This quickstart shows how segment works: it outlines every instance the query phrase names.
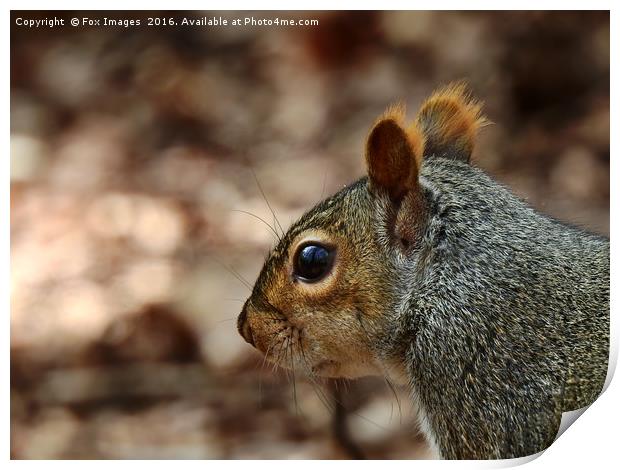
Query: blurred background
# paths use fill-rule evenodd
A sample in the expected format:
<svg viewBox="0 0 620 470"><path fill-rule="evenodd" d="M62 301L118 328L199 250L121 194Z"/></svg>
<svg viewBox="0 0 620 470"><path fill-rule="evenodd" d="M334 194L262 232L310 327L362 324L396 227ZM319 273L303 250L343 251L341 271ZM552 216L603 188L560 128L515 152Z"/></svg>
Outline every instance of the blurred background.
<svg viewBox="0 0 620 470"><path fill-rule="evenodd" d="M17 458L433 458L414 424L414 412L406 394L377 379L326 383L317 387L298 376L295 388L285 373L271 368L236 332L236 317L248 292L234 271L252 283L274 241L268 228L244 210L271 222L273 218L253 176L254 172L284 227L322 198L363 174L362 152L367 129L387 105L400 99L409 105L410 118L431 90L453 79L467 79L494 124L483 130L474 157L476 163L540 211L607 236L609 226L609 12L123 12L11 12L11 455ZM148 17L195 17L319 19L318 27L145 27ZM15 18L53 18L83 17L140 18L143 27L29 28L15 26Z"/></svg>

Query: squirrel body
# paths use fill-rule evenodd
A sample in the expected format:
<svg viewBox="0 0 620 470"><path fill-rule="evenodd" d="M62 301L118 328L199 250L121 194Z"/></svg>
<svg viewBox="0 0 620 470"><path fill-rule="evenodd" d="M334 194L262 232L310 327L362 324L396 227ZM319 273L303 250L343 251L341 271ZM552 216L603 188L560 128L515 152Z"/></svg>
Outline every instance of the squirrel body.
<svg viewBox="0 0 620 470"><path fill-rule="evenodd" d="M604 388L609 350L609 240L539 214L497 182L469 163L477 130L485 123L478 104L467 95L462 84L441 89L425 102L413 124L406 127L403 108L391 108L373 126L366 144L367 175L311 209L288 230L266 261L237 323L241 335L273 361L314 375L351 378L366 375L385 375L405 383L420 411L421 428L443 459L514 458L533 454L548 448L557 434L562 412L581 408L592 403Z"/></svg>

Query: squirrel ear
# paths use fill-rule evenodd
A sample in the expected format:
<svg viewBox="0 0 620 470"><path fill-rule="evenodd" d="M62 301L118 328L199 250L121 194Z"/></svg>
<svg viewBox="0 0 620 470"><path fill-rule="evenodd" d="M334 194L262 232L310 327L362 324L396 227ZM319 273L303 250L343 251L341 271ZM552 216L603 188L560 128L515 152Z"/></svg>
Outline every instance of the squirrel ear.
<svg viewBox="0 0 620 470"><path fill-rule="evenodd" d="M404 106L395 106L390 108L379 118L370 132L366 145L366 160L368 175L372 185L386 190L392 199L396 201L401 199L407 192L417 187L418 169L422 159L423 137L417 127L413 126L407 129L403 127L404 117Z"/></svg>
<svg viewBox="0 0 620 470"><path fill-rule="evenodd" d="M423 104L417 116L416 123L424 135L425 141L424 155L428 158L437 157L442 157L469 162L478 130L489 122L481 113L482 104L470 96L464 83L460 82L451 84L434 92Z"/></svg>

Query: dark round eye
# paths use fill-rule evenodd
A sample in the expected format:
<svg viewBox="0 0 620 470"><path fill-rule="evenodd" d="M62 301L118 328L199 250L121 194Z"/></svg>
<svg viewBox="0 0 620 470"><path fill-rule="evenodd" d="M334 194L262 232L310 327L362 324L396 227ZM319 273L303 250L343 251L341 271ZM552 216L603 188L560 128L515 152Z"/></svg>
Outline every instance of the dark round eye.
<svg viewBox="0 0 620 470"><path fill-rule="evenodd" d="M294 261L294 275L301 280L305 282L315 282L321 279L328 274L333 264L334 250L315 243L304 245L297 251Z"/></svg>

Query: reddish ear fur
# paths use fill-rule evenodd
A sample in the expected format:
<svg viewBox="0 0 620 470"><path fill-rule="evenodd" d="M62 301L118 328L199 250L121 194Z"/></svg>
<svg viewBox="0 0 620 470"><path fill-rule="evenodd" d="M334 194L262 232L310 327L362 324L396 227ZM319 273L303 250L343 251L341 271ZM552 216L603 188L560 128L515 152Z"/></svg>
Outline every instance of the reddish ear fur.
<svg viewBox="0 0 620 470"><path fill-rule="evenodd" d="M378 119L369 134L366 146L366 160L368 175L373 186L385 189L393 200L398 201L408 192L417 188L419 168L421 163L424 144L424 139L418 128L414 126L407 129L403 126L405 113L403 106L395 106L388 109L385 114Z"/></svg>
<svg viewBox="0 0 620 470"><path fill-rule="evenodd" d="M424 153L425 157L435 156L461 160L468 162L474 147L475 140L478 130L489 122L481 113L482 104L471 98L466 90L466 86L462 83L456 83L440 89L424 102L417 116L416 124L424 135L425 143Z"/></svg>
<svg viewBox="0 0 620 470"><path fill-rule="evenodd" d="M479 128L487 123L481 112L481 104L475 101L468 95L464 84L452 84L435 92L422 106L414 123L407 128L404 124L405 111L403 106L392 106L377 121L370 132L366 145L366 161L368 174L372 189L385 190L397 207L396 217L393 228L396 236L406 248L415 242L424 223L426 208L418 178L423 155L427 158L440 157L469 161Z"/></svg>

